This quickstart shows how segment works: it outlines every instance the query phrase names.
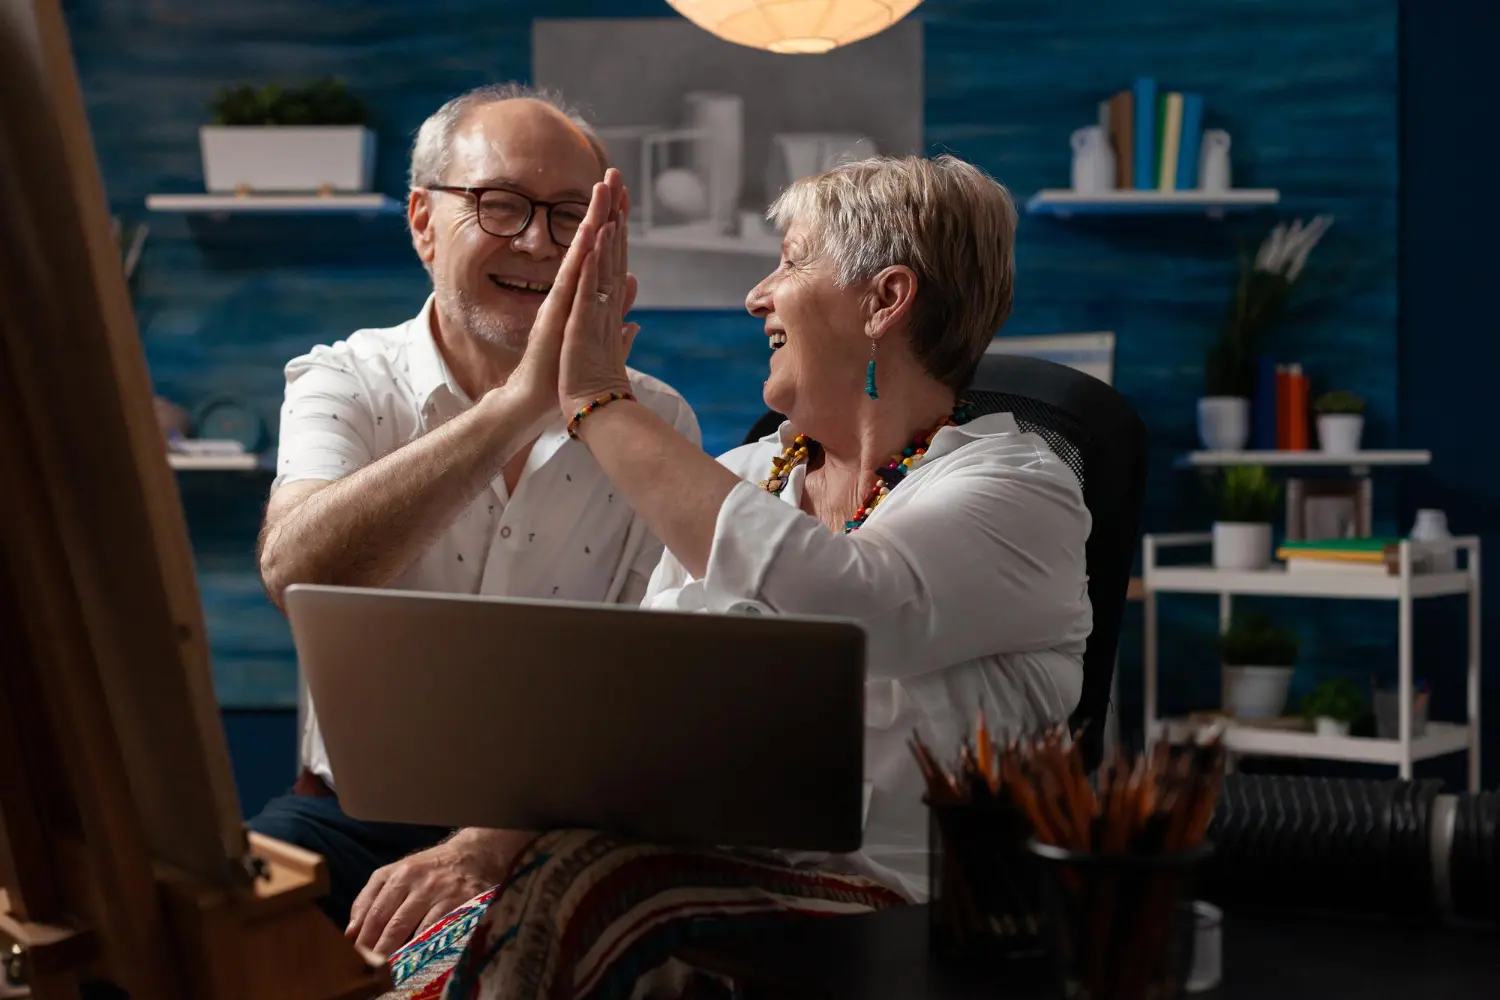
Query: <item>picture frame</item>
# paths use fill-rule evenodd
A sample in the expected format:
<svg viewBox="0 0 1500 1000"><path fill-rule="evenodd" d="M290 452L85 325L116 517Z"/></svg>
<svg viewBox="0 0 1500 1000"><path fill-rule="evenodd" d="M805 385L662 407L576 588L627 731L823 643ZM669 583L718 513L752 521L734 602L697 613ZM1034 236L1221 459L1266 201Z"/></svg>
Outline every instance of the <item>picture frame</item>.
<svg viewBox="0 0 1500 1000"><path fill-rule="evenodd" d="M1286 492L1286 539L1292 541L1314 540L1332 538L1368 538L1372 532L1373 486L1368 476L1336 479L1288 478Z"/></svg>

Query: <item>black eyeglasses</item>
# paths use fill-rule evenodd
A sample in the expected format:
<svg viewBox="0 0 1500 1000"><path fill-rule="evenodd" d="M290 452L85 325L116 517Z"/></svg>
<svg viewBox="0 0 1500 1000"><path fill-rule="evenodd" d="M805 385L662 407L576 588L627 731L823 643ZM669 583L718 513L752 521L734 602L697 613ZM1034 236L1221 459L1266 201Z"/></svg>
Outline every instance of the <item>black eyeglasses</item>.
<svg viewBox="0 0 1500 1000"><path fill-rule="evenodd" d="M520 235L530 224L536 209L545 209L549 234L553 242L562 247L570 246L586 216L589 206L587 202L571 201L550 202L532 199L509 189L435 185L429 185L427 190L467 195L474 200L478 225L485 233L500 238L510 238Z"/></svg>

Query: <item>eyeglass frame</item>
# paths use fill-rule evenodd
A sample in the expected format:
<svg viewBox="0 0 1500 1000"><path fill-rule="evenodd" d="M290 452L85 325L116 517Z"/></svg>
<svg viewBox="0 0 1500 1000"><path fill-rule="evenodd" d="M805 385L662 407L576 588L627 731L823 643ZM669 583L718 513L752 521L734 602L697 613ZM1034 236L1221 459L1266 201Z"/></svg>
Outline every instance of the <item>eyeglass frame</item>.
<svg viewBox="0 0 1500 1000"><path fill-rule="evenodd" d="M472 197L478 225L484 233L498 239L513 239L525 233L533 222L537 208L546 209L546 223L548 236L556 246L568 248L572 242L564 243L558 240L552 229L553 209L566 205L580 206L586 214L590 202L569 199L554 201L545 201L532 198L511 188L501 187L478 187L443 185L425 185L422 190L468 195ZM490 192L503 193L528 202L528 213L522 225L514 233L503 235L493 233L483 227L480 208L483 195Z"/></svg>

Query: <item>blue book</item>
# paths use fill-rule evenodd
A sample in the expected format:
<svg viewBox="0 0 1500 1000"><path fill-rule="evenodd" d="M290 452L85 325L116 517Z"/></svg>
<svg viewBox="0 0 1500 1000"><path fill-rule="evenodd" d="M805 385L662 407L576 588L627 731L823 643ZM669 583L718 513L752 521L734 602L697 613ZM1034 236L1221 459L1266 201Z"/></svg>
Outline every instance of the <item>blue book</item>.
<svg viewBox="0 0 1500 1000"><path fill-rule="evenodd" d="M1272 358L1262 355L1257 357L1257 368L1256 383L1251 405L1251 431L1250 448L1258 450L1275 450L1277 446L1277 404L1276 395L1277 381L1276 376L1277 362Z"/></svg>
<svg viewBox="0 0 1500 1000"><path fill-rule="evenodd" d="M1198 180L1198 163L1202 132L1204 102L1201 93L1183 93L1182 117L1175 185L1178 191L1196 189Z"/></svg>
<svg viewBox="0 0 1500 1000"><path fill-rule="evenodd" d="M1143 77L1136 80L1133 87L1134 121L1133 178L1135 190L1154 190L1157 186L1156 154L1158 145L1156 120L1157 114L1157 86L1154 78Z"/></svg>

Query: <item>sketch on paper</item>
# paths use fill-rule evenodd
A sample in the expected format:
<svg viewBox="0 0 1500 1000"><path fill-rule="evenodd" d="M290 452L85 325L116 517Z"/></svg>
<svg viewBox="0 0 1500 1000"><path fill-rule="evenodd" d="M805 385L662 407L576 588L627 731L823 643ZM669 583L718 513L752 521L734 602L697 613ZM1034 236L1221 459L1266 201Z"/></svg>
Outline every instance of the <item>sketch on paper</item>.
<svg viewBox="0 0 1500 1000"><path fill-rule="evenodd" d="M587 111L632 192L631 265L640 280L639 308L742 308L747 291L775 266L781 241L763 219L767 205L790 181L825 170L844 159L922 151L922 43L920 22L903 22L879 35L816 57L780 55L727 43L682 19L536 19L532 33L533 83L556 90Z"/></svg>

